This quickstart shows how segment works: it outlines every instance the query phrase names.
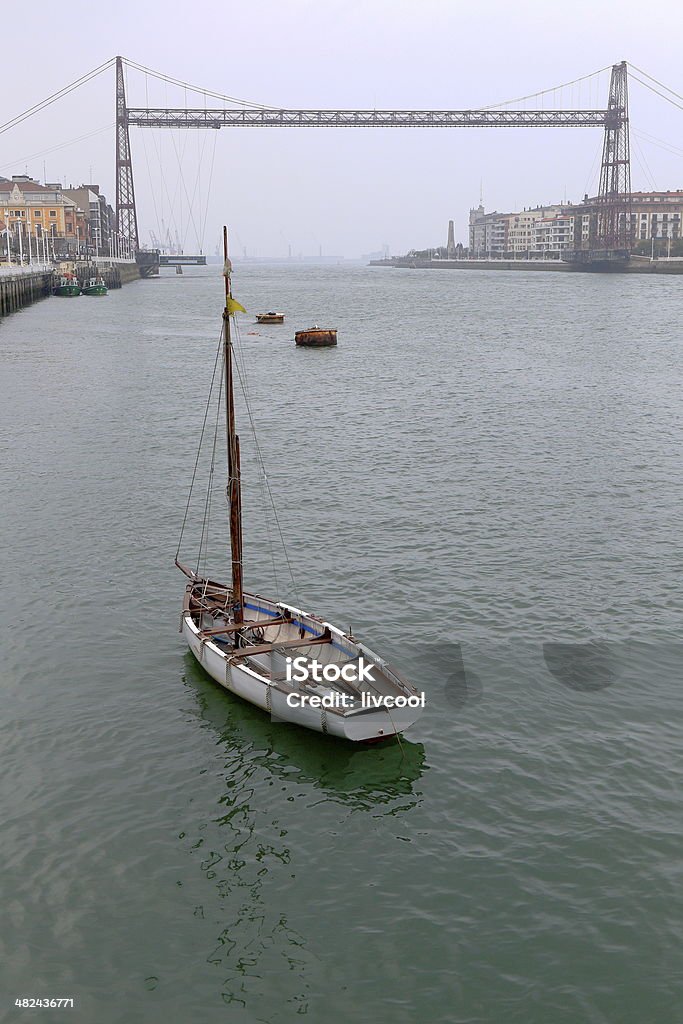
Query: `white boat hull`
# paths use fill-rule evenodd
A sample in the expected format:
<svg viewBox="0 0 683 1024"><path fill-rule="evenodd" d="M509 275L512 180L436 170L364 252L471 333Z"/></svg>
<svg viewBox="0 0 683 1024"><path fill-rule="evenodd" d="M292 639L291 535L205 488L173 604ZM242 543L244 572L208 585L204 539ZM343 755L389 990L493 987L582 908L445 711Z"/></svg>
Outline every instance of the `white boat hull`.
<svg viewBox="0 0 683 1024"><path fill-rule="evenodd" d="M357 742L379 741L405 731L417 720L424 705L424 696L402 680L400 698L413 697L412 706L357 707L349 710L312 706L306 703L299 707L300 697L292 697L299 689L293 685L285 686L282 682L286 662L283 654L276 652L253 660L262 664L258 671L234 657L236 651L231 647L226 648L211 637L207 637L186 607L183 612L181 631L196 660L213 679L228 691L269 713L274 720L291 723L322 733ZM316 620L318 624L333 631L333 643L337 648L343 643L347 649L352 642L345 634L326 623ZM270 614L273 608L291 610L303 619L305 613L282 605L270 605ZM379 658L376 665L400 680ZM276 684L267 677L275 671L279 680ZM264 672L266 659L269 663L270 673ZM304 638L300 644L304 649L307 642ZM342 643L334 644L337 637ZM416 699L422 702L415 706Z"/></svg>

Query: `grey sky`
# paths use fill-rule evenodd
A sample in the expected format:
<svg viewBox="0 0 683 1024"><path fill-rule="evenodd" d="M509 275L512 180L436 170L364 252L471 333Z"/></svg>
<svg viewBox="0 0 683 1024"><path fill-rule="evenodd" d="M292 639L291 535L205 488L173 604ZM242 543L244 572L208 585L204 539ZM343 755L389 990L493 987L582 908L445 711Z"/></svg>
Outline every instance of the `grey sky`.
<svg viewBox="0 0 683 1024"><path fill-rule="evenodd" d="M681 4L668 0L649 8L633 0L620 3L580 0L571 3L434 0L252 0L248 3L122 0L108 9L72 0L53 17L54 4L35 2L31 11L42 14L8 35L3 50L3 122L117 53L193 84L272 106L309 107L471 108L490 105L563 83L625 59L683 94L680 56ZM178 133L130 129L142 241L163 222L182 233L187 249L204 233L204 249L213 254L222 222L229 222L237 248L261 255L295 253L353 256L388 244L393 252L445 242L448 218L456 218L456 238L465 241L468 207L477 204L482 181L486 209L507 210L566 199L577 201L596 187L600 129L252 129ZM28 173L75 185L91 177L114 198L114 75L113 70L0 137L0 174ZM636 134L632 138L634 188L683 188L683 153L670 153ZM631 82L631 127L680 148L683 112ZM184 105L183 92L130 72L129 105ZM563 92L564 105L589 106L588 84ZM609 75L592 84L591 106L605 106ZM98 129L103 130L72 145L26 159ZM184 193L195 194L191 221ZM207 204L208 176L213 158L213 181Z"/></svg>

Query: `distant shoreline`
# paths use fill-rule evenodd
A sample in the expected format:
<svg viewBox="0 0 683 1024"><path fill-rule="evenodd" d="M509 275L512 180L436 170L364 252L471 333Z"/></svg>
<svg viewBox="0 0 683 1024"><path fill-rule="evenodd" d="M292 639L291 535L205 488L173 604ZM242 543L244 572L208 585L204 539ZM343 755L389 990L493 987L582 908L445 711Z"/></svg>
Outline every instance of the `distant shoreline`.
<svg viewBox="0 0 683 1024"><path fill-rule="evenodd" d="M405 257L397 257L385 260L374 260L369 262L369 266L413 269L522 271L546 272L595 273L683 274L683 258L661 258L653 260L641 257L632 257L628 263L614 265L607 268L603 265L592 265L570 263L559 260L442 260L413 259Z"/></svg>

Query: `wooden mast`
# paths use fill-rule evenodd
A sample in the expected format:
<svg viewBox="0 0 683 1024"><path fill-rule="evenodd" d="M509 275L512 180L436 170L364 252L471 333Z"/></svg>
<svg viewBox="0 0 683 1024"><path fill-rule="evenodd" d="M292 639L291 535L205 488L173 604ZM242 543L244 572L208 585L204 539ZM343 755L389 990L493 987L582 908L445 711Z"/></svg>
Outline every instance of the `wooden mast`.
<svg viewBox="0 0 683 1024"><path fill-rule="evenodd" d="M223 315L225 376L226 384L226 416L227 438L228 489L232 576L232 601L234 622L239 625L244 621L242 575L242 539L240 462L239 439L236 433L233 385L233 362L230 324L231 274L231 265L228 255L227 227L223 227L224 255L225 305ZM237 642L239 634L235 634Z"/></svg>

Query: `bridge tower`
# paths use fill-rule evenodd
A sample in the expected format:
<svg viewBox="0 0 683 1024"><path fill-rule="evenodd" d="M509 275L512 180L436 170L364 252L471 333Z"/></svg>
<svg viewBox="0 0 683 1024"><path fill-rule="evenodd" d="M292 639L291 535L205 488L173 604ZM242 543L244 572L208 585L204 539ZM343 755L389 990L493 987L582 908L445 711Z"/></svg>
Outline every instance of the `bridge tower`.
<svg viewBox="0 0 683 1024"><path fill-rule="evenodd" d="M611 75L608 105L606 115L600 181L596 205L595 247L604 250L630 251L632 243L630 150L629 129L627 65L625 61L613 66Z"/></svg>
<svg viewBox="0 0 683 1024"><path fill-rule="evenodd" d="M122 58L117 55L116 60L116 231L129 242L132 256L136 255L138 248L138 230L132 167L128 119Z"/></svg>

